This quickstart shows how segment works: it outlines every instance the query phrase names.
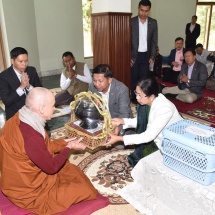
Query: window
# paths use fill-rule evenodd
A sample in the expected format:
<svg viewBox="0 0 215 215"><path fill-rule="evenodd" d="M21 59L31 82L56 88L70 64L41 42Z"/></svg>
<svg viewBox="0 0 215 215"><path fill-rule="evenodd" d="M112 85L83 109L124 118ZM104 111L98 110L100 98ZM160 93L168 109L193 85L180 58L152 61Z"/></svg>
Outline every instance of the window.
<svg viewBox="0 0 215 215"><path fill-rule="evenodd" d="M84 57L91 57L93 56L92 43L91 24L91 20L92 4L92 0L82 0L82 5L83 21L83 25L84 49Z"/></svg>
<svg viewBox="0 0 215 215"><path fill-rule="evenodd" d="M197 40L197 43L202 43L204 47L210 51L214 51L215 49L215 0L198 0L197 3L196 14L198 18L197 22L201 25L201 32L200 36Z"/></svg>

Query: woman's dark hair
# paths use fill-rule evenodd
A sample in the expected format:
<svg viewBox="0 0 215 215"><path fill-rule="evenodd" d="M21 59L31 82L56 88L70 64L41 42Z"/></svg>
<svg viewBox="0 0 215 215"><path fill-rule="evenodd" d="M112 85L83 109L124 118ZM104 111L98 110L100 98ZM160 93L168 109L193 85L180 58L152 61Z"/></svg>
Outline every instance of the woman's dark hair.
<svg viewBox="0 0 215 215"><path fill-rule="evenodd" d="M15 60L19 55L24 54L28 55L28 54L27 50L21 47L16 47L10 51L10 55L11 59Z"/></svg>
<svg viewBox="0 0 215 215"><path fill-rule="evenodd" d="M74 54L73 56L72 52L68 51L66 52L64 52L62 56L62 58L69 56L72 56L70 57L74 58Z"/></svg>
<svg viewBox="0 0 215 215"><path fill-rule="evenodd" d="M153 78L146 78L148 79L144 79L138 82L137 86L139 86L145 95L148 96L154 95L156 97L158 96L159 90L157 81Z"/></svg>
<svg viewBox="0 0 215 215"><path fill-rule="evenodd" d="M101 64L97 65L94 69L93 68L92 75L95 74L104 74L104 77L107 78L112 78L112 72L111 67L107 64Z"/></svg>

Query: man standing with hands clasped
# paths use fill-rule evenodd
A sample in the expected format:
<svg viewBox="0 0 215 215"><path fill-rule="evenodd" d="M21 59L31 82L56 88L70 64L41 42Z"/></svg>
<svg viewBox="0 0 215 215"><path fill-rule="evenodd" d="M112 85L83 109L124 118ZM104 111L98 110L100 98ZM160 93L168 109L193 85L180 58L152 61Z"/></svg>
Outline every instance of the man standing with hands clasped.
<svg viewBox="0 0 215 215"><path fill-rule="evenodd" d="M196 43L197 38L200 36L201 28L199 24L195 22L197 21L197 15L193 15L191 21L191 23L187 23L185 31L186 37L185 43L185 47L186 49L191 48L195 49Z"/></svg>
<svg viewBox="0 0 215 215"><path fill-rule="evenodd" d="M134 92L135 91L137 82L141 79L150 77L149 66L153 66L156 53L157 44L158 40L158 29L156 20L148 17L151 7L151 2L148 0L140 0L138 8L138 16L133 17L131 21L131 101L136 104L136 96Z"/></svg>

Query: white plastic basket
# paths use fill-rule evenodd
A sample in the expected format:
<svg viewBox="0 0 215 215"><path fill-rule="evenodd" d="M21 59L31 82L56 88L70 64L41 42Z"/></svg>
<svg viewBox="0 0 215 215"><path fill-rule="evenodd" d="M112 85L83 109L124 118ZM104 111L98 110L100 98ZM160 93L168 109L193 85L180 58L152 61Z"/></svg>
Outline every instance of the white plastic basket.
<svg viewBox="0 0 215 215"><path fill-rule="evenodd" d="M163 161L165 165L178 172L204 185L209 185L215 181L215 129L211 127L191 121L187 120L182 120L175 123L163 130L163 138L161 146L161 150L163 154Z"/></svg>

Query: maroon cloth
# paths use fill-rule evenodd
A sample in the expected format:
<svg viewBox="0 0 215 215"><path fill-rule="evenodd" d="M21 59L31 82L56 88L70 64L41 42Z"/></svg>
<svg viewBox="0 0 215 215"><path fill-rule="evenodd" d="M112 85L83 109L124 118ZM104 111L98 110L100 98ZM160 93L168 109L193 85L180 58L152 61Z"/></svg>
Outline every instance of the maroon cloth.
<svg viewBox="0 0 215 215"><path fill-rule="evenodd" d="M84 201L77 204L73 205L65 211L60 213L54 214L57 215L89 215L94 212L110 204L110 203L107 197L105 197L100 194L98 194L96 199L94 200ZM35 214L30 212L30 211L20 208L15 205L5 197L3 193L0 190L0 211L2 215L33 215Z"/></svg>
<svg viewBox="0 0 215 215"><path fill-rule="evenodd" d="M62 166L63 166L66 161L70 151L70 148L66 147L54 157L53 158L47 149L47 148L45 144L43 136L26 123L20 121L20 125L19 125L21 132L23 136L25 149L27 154L31 160L33 162L43 171L48 174L53 174L57 173Z"/></svg>

